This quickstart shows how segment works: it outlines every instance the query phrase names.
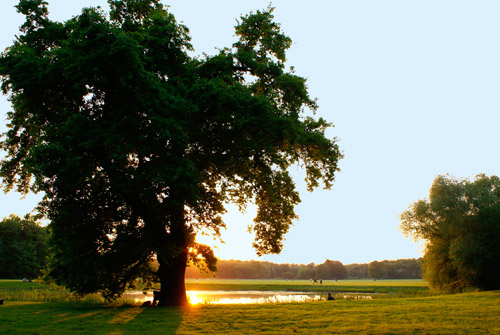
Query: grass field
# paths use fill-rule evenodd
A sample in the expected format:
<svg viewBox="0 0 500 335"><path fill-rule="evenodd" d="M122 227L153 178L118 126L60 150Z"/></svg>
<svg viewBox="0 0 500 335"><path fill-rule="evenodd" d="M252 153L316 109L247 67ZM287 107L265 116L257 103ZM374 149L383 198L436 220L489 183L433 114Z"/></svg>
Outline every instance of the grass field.
<svg viewBox="0 0 500 335"><path fill-rule="evenodd" d="M186 282L186 290L216 290L239 291L244 290L267 291L333 292L383 293L387 293L406 296L411 295L419 295L428 294L429 290L427 284L422 280L380 280L376 281L368 280L339 280L338 282L330 281L323 281L323 284L313 284L308 280L296 280L292 281L280 280L234 280L230 279L202 280L197 281L189 278Z"/></svg>
<svg viewBox="0 0 500 335"><path fill-rule="evenodd" d="M385 299L320 301L304 303L241 305L199 305L180 308L148 308L101 304L93 302L55 301L38 301L6 300L0 308L0 334L98 334L109 335L132 334L496 334L500 333L500 291L447 295L416 294L399 297L390 294ZM188 280L188 290L204 285L203 289L225 287L247 289L258 285L264 288L283 286L303 287L308 282L250 281L227 281L211 280L197 282ZM358 287L371 290L375 287L392 288L396 293L398 288L426 287L422 281L381 281L376 282L364 281L346 281L324 286ZM0 296L17 291L32 291L54 289L35 283L0 281Z"/></svg>

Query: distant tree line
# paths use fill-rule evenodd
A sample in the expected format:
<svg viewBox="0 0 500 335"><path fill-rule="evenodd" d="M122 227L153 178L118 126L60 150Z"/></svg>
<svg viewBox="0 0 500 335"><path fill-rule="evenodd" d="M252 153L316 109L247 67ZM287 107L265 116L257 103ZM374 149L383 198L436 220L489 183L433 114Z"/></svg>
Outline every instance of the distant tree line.
<svg viewBox="0 0 500 335"><path fill-rule="evenodd" d="M348 278L353 279L373 278L376 279L416 279L421 278L422 274L421 266L422 258L417 259L405 259L376 261L366 264L350 264L345 266L348 273Z"/></svg>
<svg viewBox="0 0 500 335"><path fill-rule="evenodd" d="M311 263L306 265L298 264L277 264L269 262L259 261L222 260L217 261L217 273L204 273L199 271L197 267L191 266L186 269L186 278L213 277L224 279L287 279L291 280L296 279L335 279L333 278L343 279L347 278L347 271L344 265L338 261L327 260L323 263L318 265Z"/></svg>
<svg viewBox="0 0 500 335"><path fill-rule="evenodd" d="M203 273L195 266L188 267L186 271L186 278L193 278L214 277L224 279L314 279L321 280L370 278L387 279L421 278L421 259L403 259L392 261L372 262L368 264L354 264L344 265L339 261L326 259L322 264L278 264L260 261L221 260L217 261L217 273ZM49 230L31 217L22 219L14 214L0 221L0 278L4 279L13 278L35 278L41 275L48 265L49 253L48 241L50 236Z"/></svg>
<svg viewBox="0 0 500 335"><path fill-rule="evenodd" d="M375 279L408 279L421 278L421 259L403 259L392 261L385 260L381 262L375 261L368 264L354 264L344 265L339 261L327 260L321 264L277 264L269 262L259 261L219 260L217 264L218 271L215 273L205 273L201 272L194 266L188 267L186 271L186 278L195 278L214 277L222 279L286 279L290 280L297 279L316 279L321 280L346 279L377 278Z"/></svg>

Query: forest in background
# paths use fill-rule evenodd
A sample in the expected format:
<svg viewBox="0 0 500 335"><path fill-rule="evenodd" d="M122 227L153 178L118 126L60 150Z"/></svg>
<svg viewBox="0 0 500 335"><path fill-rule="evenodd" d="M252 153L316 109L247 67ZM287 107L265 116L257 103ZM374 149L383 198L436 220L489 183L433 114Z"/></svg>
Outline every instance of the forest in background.
<svg viewBox="0 0 500 335"><path fill-rule="evenodd" d="M387 279L410 279L421 278L421 266L422 258L418 259L407 259L376 261L364 264L354 264L344 265L339 261L326 259L322 264L279 264L262 261L218 260L216 272L202 272L192 264L186 270L185 278L253 279L315 279L319 280L346 279L362 279L366 278ZM47 273L47 263L49 255L48 246L49 230L41 226L30 217L22 219L14 214L0 221L0 278L4 279L21 278L36 278L43 273ZM158 269L159 264L153 260L152 267Z"/></svg>
<svg viewBox="0 0 500 335"><path fill-rule="evenodd" d="M374 261L370 263L344 265L339 261L326 260L323 264L278 264L262 261L219 260L217 264L217 272L215 273L200 271L196 266L189 266L186 270L185 278L208 278L231 279L285 279L289 280L300 279L316 279L321 280L346 279L362 279L366 278L381 279L416 279L421 278L421 258L417 259L402 259L394 260Z"/></svg>

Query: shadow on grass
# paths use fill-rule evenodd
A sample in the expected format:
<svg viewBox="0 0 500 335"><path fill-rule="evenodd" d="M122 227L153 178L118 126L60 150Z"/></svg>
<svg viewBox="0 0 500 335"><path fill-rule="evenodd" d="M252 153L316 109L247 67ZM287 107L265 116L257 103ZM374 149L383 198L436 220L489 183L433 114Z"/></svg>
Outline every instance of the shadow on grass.
<svg viewBox="0 0 500 335"><path fill-rule="evenodd" d="M158 308L128 307L104 307L100 305L69 303L39 303L9 302L0 307L1 335L16 334L48 334L52 335L63 334L92 334L105 335L152 334L174 334L181 324L183 317L183 308L172 307Z"/></svg>

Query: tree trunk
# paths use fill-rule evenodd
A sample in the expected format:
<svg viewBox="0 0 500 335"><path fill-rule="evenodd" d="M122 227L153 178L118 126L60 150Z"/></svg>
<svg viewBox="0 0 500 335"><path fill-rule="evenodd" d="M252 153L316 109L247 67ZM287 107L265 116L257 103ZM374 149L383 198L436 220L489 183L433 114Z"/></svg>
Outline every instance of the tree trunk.
<svg viewBox="0 0 500 335"><path fill-rule="evenodd" d="M161 286L159 297L158 306L180 306L188 304L185 285L185 272L187 260L187 250L180 253L175 259L166 260L162 259L158 259L160 264L158 272Z"/></svg>
<svg viewBox="0 0 500 335"><path fill-rule="evenodd" d="M188 253L188 240L189 234L185 222L183 201L178 200L183 198L173 191L173 199L177 200L177 206L172 206L170 214L170 231L167 239L167 243L159 247L164 249L158 255L158 259L160 266L158 272L161 286L158 305L161 306L180 306L188 304L185 286L185 270L187 265Z"/></svg>

